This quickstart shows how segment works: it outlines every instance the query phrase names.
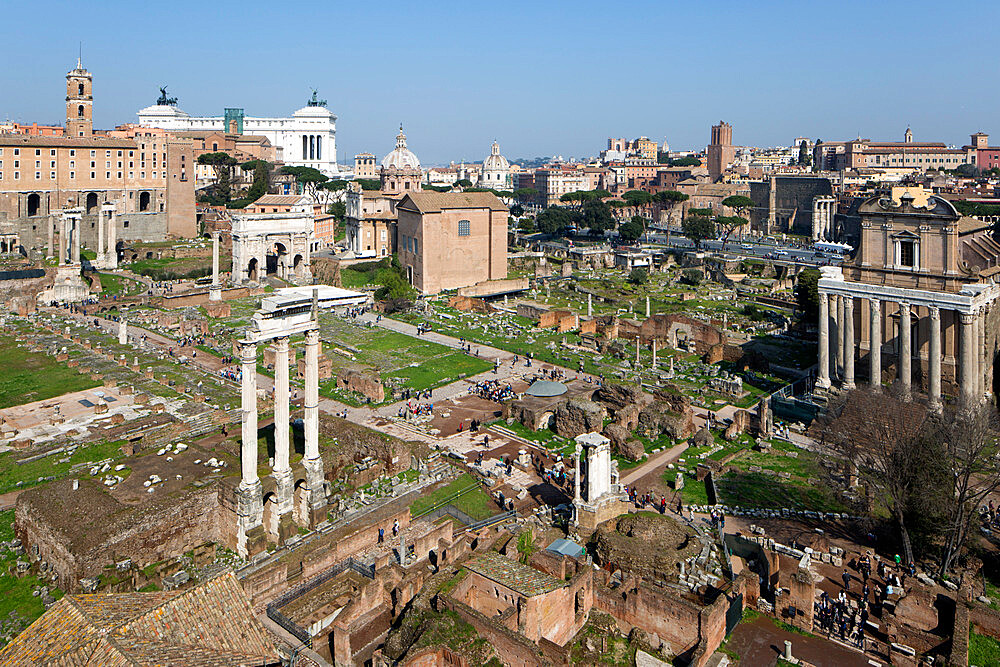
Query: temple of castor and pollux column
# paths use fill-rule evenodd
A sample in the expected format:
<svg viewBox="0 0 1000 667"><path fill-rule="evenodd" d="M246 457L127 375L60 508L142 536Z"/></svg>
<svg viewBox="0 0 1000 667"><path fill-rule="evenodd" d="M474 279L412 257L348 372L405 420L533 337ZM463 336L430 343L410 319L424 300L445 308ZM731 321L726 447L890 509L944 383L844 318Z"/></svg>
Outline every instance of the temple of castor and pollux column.
<svg viewBox="0 0 1000 667"><path fill-rule="evenodd" d="M1000 273L1000 246L990 235L990 224L960 215L949 201L917 188L894 188L891 195L879 194L862 203L858 211L861 220L858 249L841 267L822 267L819 283L819 360L816 387L821 390L836 386L848 391L866 381L877 390L885 383L897 382L905 397L925 393L930 407L939 412L945 399L957 399L960 405L973 405L994 392L994 366L1000 330L999 288L994 281Z"/></svg>

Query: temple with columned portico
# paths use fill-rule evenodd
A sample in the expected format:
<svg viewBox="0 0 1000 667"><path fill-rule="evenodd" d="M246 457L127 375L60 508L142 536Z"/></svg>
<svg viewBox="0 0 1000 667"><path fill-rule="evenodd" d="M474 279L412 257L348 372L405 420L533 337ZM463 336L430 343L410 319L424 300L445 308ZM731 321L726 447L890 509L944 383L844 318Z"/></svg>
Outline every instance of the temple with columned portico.
<svg viewBox="0 0 1000 667"><path fill-rule="evenodd" d="M859 248L841 267L822 267L819 283L819 358L816 387L821 390L834 386L849 391L865 381L877 390L887 383L897 382L904 396L925 393L931 409L940 410L945 400L954 399L967 406L994 393L994 366L1000 330L999 287L994 282L1000 270L1000 245L991 237L988 223L961 216L948 200L920 189L900 187L871 198L860 206L861 227Z"/></svg>

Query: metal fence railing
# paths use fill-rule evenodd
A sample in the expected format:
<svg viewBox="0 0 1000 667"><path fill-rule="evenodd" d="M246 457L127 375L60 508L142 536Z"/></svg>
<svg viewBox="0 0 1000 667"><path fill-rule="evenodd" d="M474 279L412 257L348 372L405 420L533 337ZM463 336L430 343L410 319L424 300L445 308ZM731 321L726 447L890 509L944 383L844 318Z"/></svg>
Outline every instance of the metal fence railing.
<svg viewBox="0 0 1000 667"><path fill-rule="evenodd" d="M348 570L352 570L369 579L375 579L375 564L366 565L358 562L351 557L310 578L311 579L284 593L266 606L266 613L268 617L295 637L305 645L312 647L312 638L308 631L300 626L280 611L281 608L325 583L336 576Z"/></svg>

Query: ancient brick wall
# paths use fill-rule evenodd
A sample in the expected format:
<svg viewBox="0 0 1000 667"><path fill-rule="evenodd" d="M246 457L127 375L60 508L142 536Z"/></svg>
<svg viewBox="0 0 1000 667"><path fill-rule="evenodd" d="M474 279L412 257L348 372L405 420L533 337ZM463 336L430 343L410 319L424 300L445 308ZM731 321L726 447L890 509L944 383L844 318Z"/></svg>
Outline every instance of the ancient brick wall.
<svg viewBox="0 0 1000 667"><path fill-rule="evenodd" d="M679 654L695 649L700 639L699 633L701 608L666 591L656 590L641 583L627 591L622 587L614 591L600 584L594 585L594 608L612 615L625 633L636 627L659 636L670 644L674 653Z"/></svg>
<svg viewBox="0 0 1000 667"><path fill-rule="evenodd" d="M461 618L474 627L479 635L488 641L506 667L536 667L547 659L558 664L567 664L569 655L567 651L544 639L536 644L506 627L493 621L465 604L448 596L438 596L438 606L454 611Z"/></svg>
<svg viewBox="0 0 1000 667"><path fill-rule="evenodd" d="M215 487L186 491L179 497L150 502L128 511L108 494L92 489L95 484L89 480L82 481L77 491L71 490L71 480L64 480L24 492L18 499L15 514L15 531L28 547L38 545L41 559L51 563L59 578L59 585L67 591L78 590L80 578L99 576L108 564L128 558L139 567L186 552L208 541L226 543L223 512ZM73 526L59 525L65 511L62 498L77 493L81 503L91 500L101 509L93 515L102 525L90 529L84 524Z"/></svg>
<svg viewBox="0 0 1000 667"><path fill-rule="evenodd" d="M359 370L344 368L337 372L337 388L357 392L375 402L380 403L385 400L385 391L382 382L374 372L367 373Z"/></svg>

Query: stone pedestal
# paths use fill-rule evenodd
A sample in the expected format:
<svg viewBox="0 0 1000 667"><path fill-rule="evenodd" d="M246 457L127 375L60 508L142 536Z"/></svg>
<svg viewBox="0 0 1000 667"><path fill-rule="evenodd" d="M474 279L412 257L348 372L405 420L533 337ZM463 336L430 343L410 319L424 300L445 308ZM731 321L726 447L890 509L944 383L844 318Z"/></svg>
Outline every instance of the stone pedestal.
<svg viewBox="0 0 1000 667"><path fill-rule="evenodd" d="M262 524L263 515L262 492L262 487L258 479L254 484L248 485L241 484L235 491L235 495L237 514L237 550L243 558L248 558L258 553L266 548L266 537Z"/></svg>
<svg viewBox="0 0 1000 667"><path fill-rule="evenodd" d="M306 473L306 483L309 494L309 513L310 527L314 527L326 519L328 502L326 497L324 485L324 472L322 458L303 460Z"/></svg>
<svg viewBox="0 0 1000 667"><path fill-rule="evenodd" d="M222 285L211 285L209 289L209 300L214 302L218 302L222 301Z"/></svg>

